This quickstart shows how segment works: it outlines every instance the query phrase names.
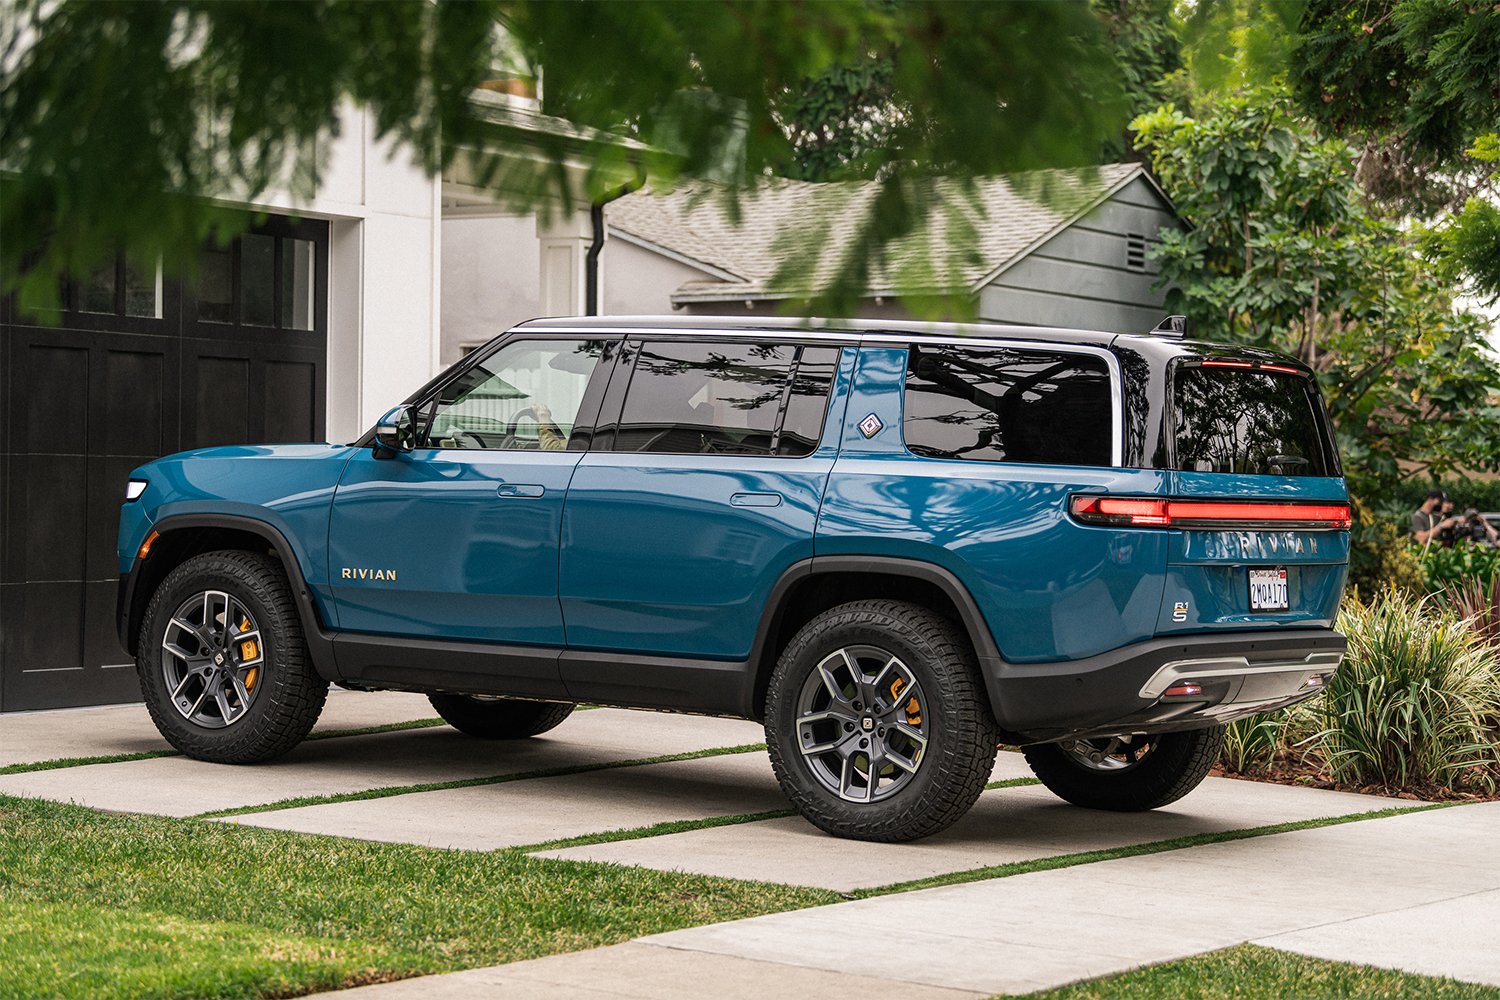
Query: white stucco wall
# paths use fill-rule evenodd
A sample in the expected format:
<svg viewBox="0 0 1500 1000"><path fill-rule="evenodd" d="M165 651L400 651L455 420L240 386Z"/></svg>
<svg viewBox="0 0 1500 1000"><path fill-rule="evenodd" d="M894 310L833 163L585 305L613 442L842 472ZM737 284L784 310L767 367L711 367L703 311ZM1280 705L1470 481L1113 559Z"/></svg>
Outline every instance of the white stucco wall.
<svg viewBox="0 0 1500 1000"><path fill-rule="evenodd" d="M328 142L324 183L312 203L297 203L284 194L264 198L259 207L330 220L330 257L326 436L331 441L351 441L441 368L440 317L441 283L440 201L438 181L427 177L406 151L373 141L373 127L366 112L351 106L343 110L340 136Z"/></svg>
<svg viewBox="0 0 1500 1000"><path fill-rule="evenodd" d="M538 316L540 292L540 251L533 218L498 216L476 217L449 217L442 222L443 295L441 305L442 360L446 366L462 356L462 346L482 344L520 321Z"/></svg>
<svg viewBox="0 0 1500 1000"><path fill-rule="evenodd" d="M711 280L713 276L701 270L662 255L617 236L612 236L606 241L601 257L602 313L609 315L658 315L672 313L671 294L685 282Z"/></svg>

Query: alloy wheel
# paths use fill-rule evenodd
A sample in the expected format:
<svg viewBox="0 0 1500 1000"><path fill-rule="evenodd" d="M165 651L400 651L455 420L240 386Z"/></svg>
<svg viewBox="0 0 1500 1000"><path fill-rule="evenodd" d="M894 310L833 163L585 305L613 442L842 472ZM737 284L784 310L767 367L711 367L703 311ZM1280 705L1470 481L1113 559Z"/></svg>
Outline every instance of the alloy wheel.
<svg viewBox="0 0 1500 1000"><path fill-rule="evenodd" d="M161 667L172 705L189 723L214 730L232 725L244 717L263 683L264 647L259 626L244 604L226 592L209 590L190 597L180 605L168 623L163 637Z"/></svg>
<svg viewBox="0 0 1500 1000"><path fill-rule="evenodd" d="M799 748L814 777L826 788L848 802L879 802L899 792L909 784L921 766L929 738L923 692L913 672L896 656L875 646L856 645L839 648L822 659L803 683L798 700L796 726Z"/></svg>
<svg viewBox="0 0 1500 1000"><path fill-rule="evenodd" d="M1157 737L1137 735L1125 735L1097 739L1064 741L1059 745L1068 755L1068 759L1077 766L1092 771L1117 772L1132 769L1148 758L1157 746Z"/></svg>

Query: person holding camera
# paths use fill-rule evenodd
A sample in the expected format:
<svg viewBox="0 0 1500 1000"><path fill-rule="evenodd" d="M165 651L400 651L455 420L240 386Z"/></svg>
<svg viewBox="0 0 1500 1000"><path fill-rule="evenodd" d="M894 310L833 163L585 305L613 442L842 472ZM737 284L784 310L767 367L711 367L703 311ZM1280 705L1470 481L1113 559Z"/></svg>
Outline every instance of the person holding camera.
<svg viewBox="0 0 1500 1000"><path fill-rule="evenodd" d="M1468 509L1453 531L1456 541L1492 546L1500 545L1500 533L1485 520L1475 508Z"/></svg>
<svg viewBox="0 0 1500 1000"><path fill-rule="evenodd" d="M1414 537L1417 542L1425 545L1433 541L1440 541L1439 535L1457 526L1459 519L1450 515L1444 516L1439 509L1446 503L1451 507L1451 503L1443 490L1432 490L1427 496L1418 510L1411 515L1411 524Z"/></svg>

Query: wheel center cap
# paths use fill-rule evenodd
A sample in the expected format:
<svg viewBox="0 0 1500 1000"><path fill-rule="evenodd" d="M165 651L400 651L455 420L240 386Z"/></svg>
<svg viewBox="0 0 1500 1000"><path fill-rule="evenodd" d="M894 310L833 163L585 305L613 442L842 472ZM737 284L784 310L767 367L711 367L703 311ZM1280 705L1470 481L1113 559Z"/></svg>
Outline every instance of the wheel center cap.
<svg viewBox="0 0 1500 1000"><path fill-rule="evenodd" d="M214 663L219 666L222 666L224 662L224 655L222 652L215 655L214 659Z"/></svg>
<svg viewBox="0 0 1500 1000"><path fill-rule="evenodd" d="M868 732L873 731L875 724L874 719L866 715L861 721L861 724L863 731Z"/></svg>

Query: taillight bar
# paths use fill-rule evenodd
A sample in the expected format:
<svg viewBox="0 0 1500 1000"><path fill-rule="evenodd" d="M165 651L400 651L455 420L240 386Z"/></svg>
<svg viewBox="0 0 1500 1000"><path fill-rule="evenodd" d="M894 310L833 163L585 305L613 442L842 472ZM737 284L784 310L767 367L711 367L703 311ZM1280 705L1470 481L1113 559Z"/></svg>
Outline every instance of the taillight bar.
<svg viewBox="0 0 1500 1000"><path fill-rule="evenodd" d="M1259 501L1153 499L1129 497L1074 495L1070 501L1070 513L1083 524L1113 526L1214 529L1282 529L1349 530L1352 524L1350 506L1341 504L1313 504Z"/></svg>

